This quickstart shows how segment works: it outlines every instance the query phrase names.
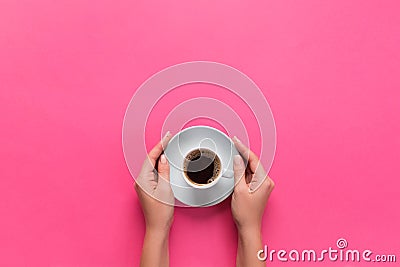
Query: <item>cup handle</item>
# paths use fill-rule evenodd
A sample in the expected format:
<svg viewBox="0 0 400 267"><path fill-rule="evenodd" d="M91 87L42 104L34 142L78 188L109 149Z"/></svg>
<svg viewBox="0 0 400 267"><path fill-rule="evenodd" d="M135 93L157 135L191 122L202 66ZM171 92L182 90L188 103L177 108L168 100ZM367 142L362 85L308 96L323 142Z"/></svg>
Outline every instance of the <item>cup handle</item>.
<svg viewBox="0 0 400 267"><path fill-rule="evenodd" d="M224 169L221 177L224 178L233 178L234 174L234 172L232 170L226 169L225 170Z"/></svg>

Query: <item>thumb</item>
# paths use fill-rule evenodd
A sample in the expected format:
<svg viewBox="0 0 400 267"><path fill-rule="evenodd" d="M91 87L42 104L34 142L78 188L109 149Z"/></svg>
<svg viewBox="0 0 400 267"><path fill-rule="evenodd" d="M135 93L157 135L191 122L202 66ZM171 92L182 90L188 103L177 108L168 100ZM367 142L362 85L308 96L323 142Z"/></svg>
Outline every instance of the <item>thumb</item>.
<svg viewBox="0 0 400 267"><path fill-rule="evenodd" d="M160 157L158 164L158 181L157 188L159 188L162 190L166 188L170 187L170 167L168 162L164 154L163 153Z"/></svg>
<svg viewBox="0 0 400 267"><path fill-rule="evenodd" d="M235 187L234 190L236 192L247 189L247 185L245 179L245 165L241 156L239 155L235 155L234 158L234 162L233 166L234 174Z"/></svg>

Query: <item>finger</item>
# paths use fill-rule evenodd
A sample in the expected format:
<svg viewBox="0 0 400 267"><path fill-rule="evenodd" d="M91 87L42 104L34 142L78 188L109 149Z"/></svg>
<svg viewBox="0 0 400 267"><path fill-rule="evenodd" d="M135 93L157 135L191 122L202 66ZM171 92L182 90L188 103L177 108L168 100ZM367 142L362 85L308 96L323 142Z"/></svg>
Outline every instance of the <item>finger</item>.
<svg viewBox="0 0 400 267"><path fill-rule="evenodd" d="M236 136L232 138L233 141L235 146L241 155L247 160L250 165L254 165L259 161L258 157L245 145L244 145ZM252 166L250 166L251 169L254 173L255 169L255 168L253 170Z"/></svg>
<svg viewBox="0 0 400 267"><path fill-rule="evenodd" d="M266 189L267 187L268 192L272 192L275 186L275 182L269 177L267 176L265 183Z"/></svg>
<svg viewBox="0 0 400 267"><path fill-rule="evenodd" d="M155 146L153 148L149 153L148 155L151 160L155 162L158 159L171 138L171 135L169 131L168 131L158 144Z"/></svg>
<svg viewBox="0 0 400 267"><path fill-rule="evenodd" d="M155 174L151 174L151 175L153 178L143 177L142 176L138 177L135 182L135 186L136 192L143 191L149 194L153 194L151 193L156 189L157 183L154 178L154 175Z"/></svg>
<svg viewBox="0 0 400 267"><path fill-rule="evenodd" d="M254 175L253 178L264 178L266 174L265 175L265 171L256 154L252 151L245 145L235 136L232 139L235 145L235 146L239 152L244 158L248 160L248 164L250 169Z"/></svg>
<svg viewBox="0 0 400 267"><path fill-rule="evenodd" d="M158 163L158 175L159 177L158 182L162 181L162 180L166 182L167 183L169 183L170 179L170 169L169 164L166 158L165 154L162 154Z"/></svg>
<svg viewBox="0 0 400 267"><path fill-rule="evenodd" d="M158 162L158 182L157 186L155 190L155 195L156 199L162 202L170 205L174 205L174 199L172 193L172 189L170 183L170 166L164 154L162 154Z"/></svg>
<svg viewBox="0 0 400 267"><path fill-rule="evenodd" d="M261 185L266 184L268 179L267 175L264 174L266 173L259 174L262 172L258 171L260 172L257 172L253 175L251 180L249 184L249 188L250 192L254 192L255 191L261 187ZM261 165L262 164L258 165L261 166Z"/></svg>
<svg viewBox="0 0 400 267"><path fill-rule="evenodd" d="M157 160L160 156L163 151L166 147L172 136L169 131L168 131L158 144L154 146L150 152L148 154L148 160L145 161L146 167L150 167L151 164L151 169L153 169Z"/></svg>
<svg viewBox="0 0 400 267"><path fill-rule="evenodd" d="M263 187L266 191L268 193L272 192L273 188L274 188L275 184L272 179L267 176L265 176L262 180L251 182L249 188L250 186L250 192L252 193Z"/></svg>
<svg viewBox="0 0 400 267"><path fill-rule="evenodd" d="M256 176L253 176L253 179L250 181L249 186L249 190L250 192L254 192L260 188L261 184L265 183L266 179L267 181L266 177L261 179L262 180L257 179Z"/></svg>
<svg viewBox="0 0 400 267"><path fill-rule="evenodd" d="M275 187L275 183L272 179L268 177L270 181L269 188L270 192L272 192L273 191Z"/></svg>
<svg viewBox="0 0 400 267"><path fill-rule="evenodd" d="M235 155L234 158L234 162L233 166L234 174L235 187L234 190L236 192L243 190L247 190L249 188L248 187L245 180L245 169L246 171L245 165L241 156L239 155Z"/></svg>

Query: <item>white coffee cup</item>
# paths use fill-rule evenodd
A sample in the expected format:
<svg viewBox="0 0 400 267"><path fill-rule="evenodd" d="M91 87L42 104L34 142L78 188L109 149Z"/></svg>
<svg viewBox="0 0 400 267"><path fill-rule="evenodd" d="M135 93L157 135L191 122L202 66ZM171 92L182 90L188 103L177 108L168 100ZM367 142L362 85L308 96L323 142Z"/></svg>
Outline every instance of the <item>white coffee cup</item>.
<svg viewBox="0 0 400 267"><path fill-rule="evenodd" d="M231 194L234 188L233 167L233 160L234 156L239 154L232 141L226 134L212 127L199 125L186 128L176 133L171 139L164 152L170 165L170 181L172 190L177 200L190 206L208 206L220 202ZM221 172L211 183L204 185L197 185L185 178L184 167L184 162L187 154L196 149L208 149L214 152L219 158L221 162Z"/></svg>
<svg viewBox="0 0 400 267"><path fill-rule="evenodd" d="M208 145L204 145L189 151L185 157L182 163L183 176L187 184L195 188L202 189L207 189L217 184L220 178L224 178L233 179L233 171L226 168L224 168L224 164L220 157L214 149L210 149ZM192 166L192 170L190 172L190 166Z"/></svg>

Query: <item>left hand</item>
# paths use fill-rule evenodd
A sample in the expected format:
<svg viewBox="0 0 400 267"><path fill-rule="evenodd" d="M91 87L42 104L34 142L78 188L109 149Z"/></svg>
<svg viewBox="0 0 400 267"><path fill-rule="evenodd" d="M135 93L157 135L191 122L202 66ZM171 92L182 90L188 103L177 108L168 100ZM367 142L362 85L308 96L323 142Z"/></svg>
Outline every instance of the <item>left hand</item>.
<svg viewBox="0 0 400 267"><path fill-rule="evenodd" d="M169 164L163 152L163 150L167 145L172 135L168 132L163 138L149 153L143 164L141 171L135 183L135 188L141 204L146 223L146 229L153 231L169 231L171 225L172 225L174 209L174 196L170 184L170 169Z"/></svg>

